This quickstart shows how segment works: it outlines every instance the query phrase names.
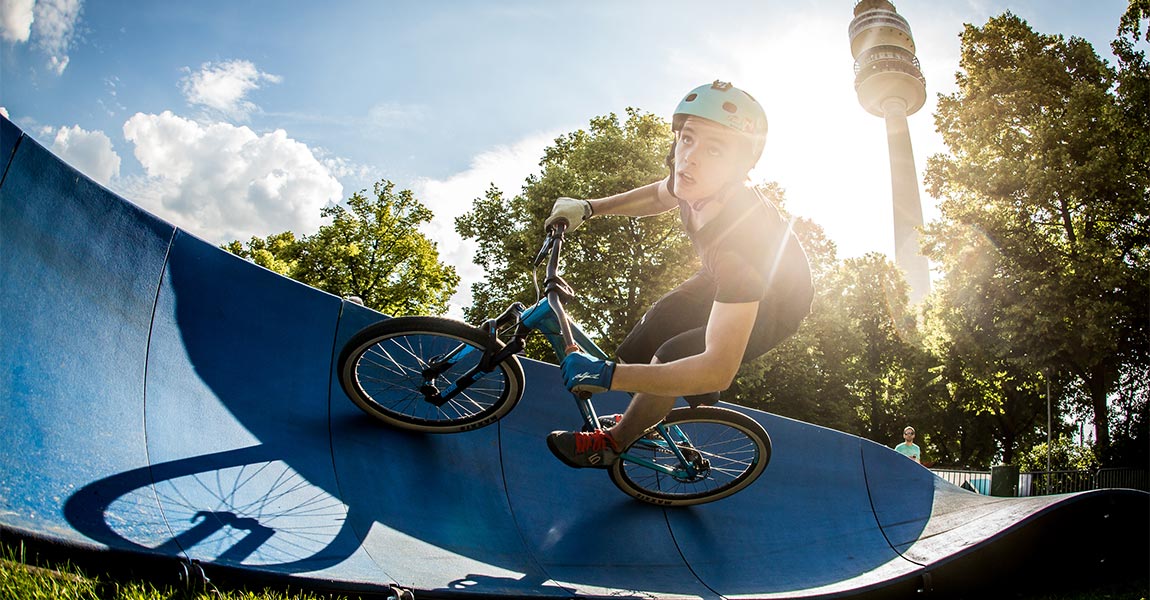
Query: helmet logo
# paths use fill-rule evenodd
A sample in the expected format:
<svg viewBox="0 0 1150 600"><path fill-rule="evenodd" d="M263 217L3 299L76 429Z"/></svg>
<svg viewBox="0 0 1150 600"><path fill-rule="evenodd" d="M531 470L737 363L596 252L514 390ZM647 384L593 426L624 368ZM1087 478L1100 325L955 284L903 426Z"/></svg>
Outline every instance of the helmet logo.
<svg viewBox="0 0 1150 600"><path fill-rule="evenodd" d="M755 122L751 119L738 117L738 116L733 115L728 118L728 122L731 127L744 133L753 134L755 133Z"/></svg>

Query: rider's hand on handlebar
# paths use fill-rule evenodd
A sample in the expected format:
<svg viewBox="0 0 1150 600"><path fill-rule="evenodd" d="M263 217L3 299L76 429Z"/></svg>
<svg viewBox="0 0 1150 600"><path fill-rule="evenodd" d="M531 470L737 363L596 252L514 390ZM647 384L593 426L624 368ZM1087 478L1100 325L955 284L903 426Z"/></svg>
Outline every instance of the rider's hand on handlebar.
<svg viewBox="0 0 1150 600"><path fill-rule="evenodd" d="M564 359L561 366L562 373L566 387L573 392L599 393L609 391L616 364L611 361L603 360L581 352L571 352Z"/></svg>
<svg viewBox="0 0 1150 600"><path fill-rule="evenodd" d="M564 220L568 222L567 231L573 231L587 219L592 215L592 209L590 203L586 200L561 197L556 200L551 213L545 222L545 229L549 229L554 223L560 220Z"/></svg>

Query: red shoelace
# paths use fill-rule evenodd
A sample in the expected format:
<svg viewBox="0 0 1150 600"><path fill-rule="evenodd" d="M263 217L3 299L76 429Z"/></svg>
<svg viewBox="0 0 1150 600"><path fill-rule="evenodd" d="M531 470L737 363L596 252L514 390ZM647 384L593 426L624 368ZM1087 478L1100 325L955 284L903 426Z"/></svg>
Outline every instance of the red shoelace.
<svg viewBox="0 0 1150 600"><path fill-rule="evenodd" d="M613 450L617 450L617 445L614 440L605 430L596 430L589 432L575 432L575 450L576 454L581 454L600 451L609 447Z"/></svg>

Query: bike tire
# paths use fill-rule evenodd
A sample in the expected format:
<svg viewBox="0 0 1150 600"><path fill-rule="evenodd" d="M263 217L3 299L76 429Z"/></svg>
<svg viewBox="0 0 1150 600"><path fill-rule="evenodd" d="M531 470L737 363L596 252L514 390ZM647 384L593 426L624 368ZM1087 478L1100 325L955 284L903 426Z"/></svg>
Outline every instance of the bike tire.
<svg viewBox="0 0 1150 600"><path fill-rule="evenodd" d="M512 410L522 396L524 379L523 367L515 356L509 357L442 407L428 401L421 390L424 383L423 368L431 358L445 353L462 343L478 350L433 379L439 389L444 389L478 363L485 350L499 351L505 345L497 339L493 341L483 330L458 321L444 318L415 316L392 318L369 326L354 335L343 348L337 363L341 386L353 402L367 414L395 427L429 433L454 433L477 429L495 422Z"/></svg>
<svg viewBox="0 0 1150 600"><path fill-rule="evenodd" d="M706 475L693 481L682 480L621 458L612 465L609 472L612 481L625 493L643 502L665 506L690 506L723 499L746 488L762 474L771 458L771 442L767 431L751 417L729 409L705 407L673 409L664 421L667 426L677 426L691 441L691 446L711 463ZM674 467L681 464L676 455L666 448L656 448L649 440L639 439L625 451L659 464Z"/></svg>

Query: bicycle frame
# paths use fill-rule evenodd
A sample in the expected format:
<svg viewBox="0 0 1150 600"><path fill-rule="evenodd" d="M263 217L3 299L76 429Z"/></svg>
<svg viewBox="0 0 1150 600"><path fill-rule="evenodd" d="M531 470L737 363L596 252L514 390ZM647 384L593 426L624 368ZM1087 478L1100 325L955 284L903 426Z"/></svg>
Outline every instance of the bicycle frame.
<svg viewBox="0 0 1150 600"><path fill-rule="evenodd" d="M569 324L570 339L579 350L605 360L609 358L579 327L575 322L567 318L560 302L552 305L552 299L545 297L529 308L524 310L520 318L520 325L530 330L537 331L544 336L558 357L564 357L571 347L562 331L560 313ZM623 459L672 476L694 477L697 471L692 463L683 456L679 444L690 444L690 439L676 426L667 427L660 422L656 427L662 440L643 439L638 442L639 447L653 449L657 448L674 453L685 468L679 473L667 466L657 464L644 458L626 452L621 455ZM588 426L598 428L598 417L588 394L573 393L581 415Z"/></svg>
<svg viewBox="0 0 1150 600"><path fill-rule="evenodd" d="M551 346L557 357L561 359L571 352L580 351L604 360L610 359L568 316L563 306L563 298L575 298L574 293L558 274L558 260L561 250L566 223L556 225L536 257L534 265L539 265L545 257L547 262L544 296L529 308L516 302L497 318L487 320L481 327L495 342L502 328L514 325L516 331L500 351L486 350L476 366L440 393L436 401L441 404L449 401L501 362L522 351L528 336L535 331L541 333ZM619 457L630 462L673 477L695 478L700 470L684 456L679 444L692 445L689 439L678 426L667 426L661 421L655 428L661 439L644 438L635 443L635 447L660 450L674 454L680 463L678 469L656 463L624 451ZM430 361L424 375L443 373L459 359L482 350L466 344L462 344L451 351ZM588 428L601 428L589 393L573 393L580 413ZM497 344L491 343L488 348L496 348Z"/></svg>

